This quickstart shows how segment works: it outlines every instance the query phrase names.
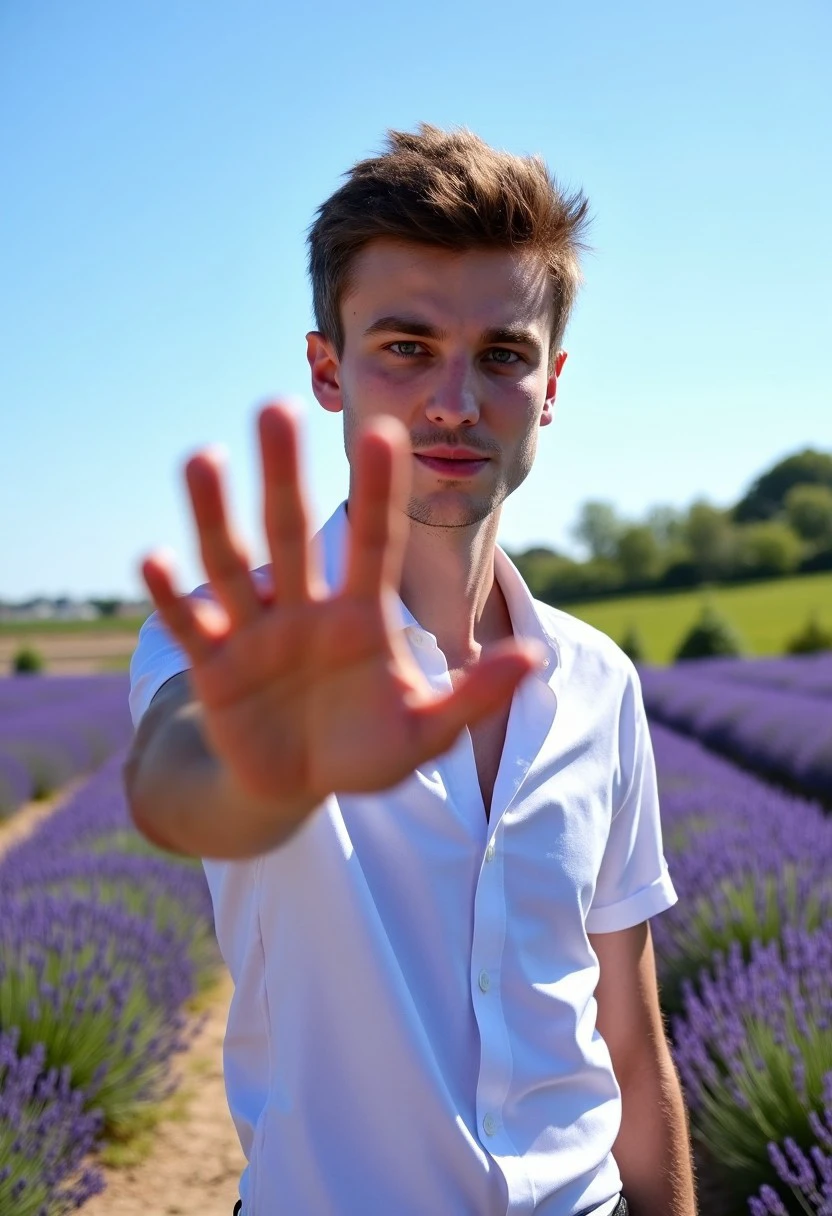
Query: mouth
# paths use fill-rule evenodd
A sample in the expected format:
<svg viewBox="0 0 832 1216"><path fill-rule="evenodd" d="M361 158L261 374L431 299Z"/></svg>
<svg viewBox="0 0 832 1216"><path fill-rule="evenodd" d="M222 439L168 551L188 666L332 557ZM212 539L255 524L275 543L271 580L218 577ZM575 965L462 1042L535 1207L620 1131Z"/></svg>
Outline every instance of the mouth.
<svg viewBox="0 0 832 1216"><path fill-rule="evenodd" d="M488 458L479 459L473 458L452 458L414 454L415 459L425 466L444 476L456 478L473 476L486 466L489 462Z"/></svg>

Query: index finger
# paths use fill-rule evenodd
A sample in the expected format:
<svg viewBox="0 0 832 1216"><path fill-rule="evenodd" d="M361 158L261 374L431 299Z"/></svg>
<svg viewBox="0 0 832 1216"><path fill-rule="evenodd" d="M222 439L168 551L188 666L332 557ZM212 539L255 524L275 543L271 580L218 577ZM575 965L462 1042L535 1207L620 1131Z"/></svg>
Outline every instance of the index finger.
<svg viewBox="0 0 832 1216"><path fill-rule="evenodd" d="M391 416L380 416L368 423L359 439L349 507L350 545L344 589L347 594L360 598L378 599L384 585L398 590L408 534L406 508L411 478L409 437L401 423Z"/></svg>

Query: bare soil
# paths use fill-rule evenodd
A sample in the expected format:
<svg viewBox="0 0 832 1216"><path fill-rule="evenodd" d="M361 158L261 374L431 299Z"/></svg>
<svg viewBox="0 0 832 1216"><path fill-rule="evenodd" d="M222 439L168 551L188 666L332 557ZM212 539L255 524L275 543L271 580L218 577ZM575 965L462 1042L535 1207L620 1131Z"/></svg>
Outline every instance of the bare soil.
<svg viewBox="0 0 832 1216"><path fill-rule="evenodd" d="M238 1196L238 1183L245 1161L227 1105L222 1070L222 1045L233 986L230 976L225 971L210 1003L207 1021L187 1054L178 1062L177 1071L181 1080L179 1100L154 1131L152 1148L144 1160L134 1166L105 1167L106 1190L83 1206L84 1216L223 1216L231 1216Z"/></svg>
<svg viewBox="0 0 832 1216"><path fill-rule="evenodd" d="M43 657L46 674L65 675L89 674L127 667L137 641L137 633L129 630L106 630L85 632L68 630L64 632L26 632L22 629L20 633L0 635L0 674L10 674L13 656L24 646L31 647Z"/></svg>

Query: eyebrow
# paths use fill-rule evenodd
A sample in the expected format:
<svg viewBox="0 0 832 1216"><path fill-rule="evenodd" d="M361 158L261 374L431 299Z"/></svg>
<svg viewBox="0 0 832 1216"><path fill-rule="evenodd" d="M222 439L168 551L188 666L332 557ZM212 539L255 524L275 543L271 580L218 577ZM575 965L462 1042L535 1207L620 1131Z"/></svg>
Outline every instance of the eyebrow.
<svg viewBox="0 0 832 1216"><path fill-rule="evenodd" d="M415 318L392 315L387 315L373 322L365 331L365 336L386 333L395 333L427 338L442 341L447 337L446 332L430 324ZM542 351L542 342L529 328L498 327L484 331L481 337L483 344L488 345L504 343L529 346L538 351Z"/></svg>

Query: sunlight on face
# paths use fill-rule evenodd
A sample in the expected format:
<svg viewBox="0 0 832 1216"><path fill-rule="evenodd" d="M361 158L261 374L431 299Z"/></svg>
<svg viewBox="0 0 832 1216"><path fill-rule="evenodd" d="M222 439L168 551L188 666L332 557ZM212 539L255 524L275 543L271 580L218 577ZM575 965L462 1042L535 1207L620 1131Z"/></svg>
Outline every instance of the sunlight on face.
<svg viewBox="0 0 832 1216"><path fill-rule="evenodd" d="M439 527L467 527L486 519L526 479L535 458L539 428L550 421L556 376L548 371L553 286L544 266L535 256L509 251L469 251L462 253L384 239L372 241L356 258L342 305L345 344L338 371L346 453L352 467L357 432L365 421L380 412L395 415L409 431L413 453L413 482L408 514L412 520ZM460 451L471 459L462 464L446 459ZM432 459L428 453L435 448L446 448Z"/></svg>

